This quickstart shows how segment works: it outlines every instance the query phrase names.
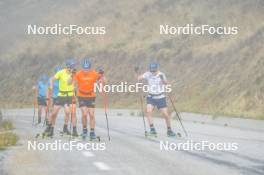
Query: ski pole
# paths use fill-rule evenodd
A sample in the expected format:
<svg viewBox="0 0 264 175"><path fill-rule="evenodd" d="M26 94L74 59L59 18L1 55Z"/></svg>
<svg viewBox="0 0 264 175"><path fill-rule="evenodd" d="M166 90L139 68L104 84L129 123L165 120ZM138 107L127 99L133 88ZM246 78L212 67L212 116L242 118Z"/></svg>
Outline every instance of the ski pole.
<svg viewBox="0 0 264 175"><path fill-rule="evenodd" d="M146 138L147 137L147 133L146 126L145 117L143 103L143 99L142 95L140 95L140 99L141 109L142 116L144 128L144 133ZM135 72L137 77L138 77L138 74L139 66L136 66L134 69Z"/></svg>
<svg viewBox="0 0 264 175"><path fill-rule="evenodd" d="M107 106L108 102L107 97L105 93L106 92L103 92L104 102L104 109L106 120L107 129L108 139L110 142L110 137L109 124L107 110Z"/></svg>
<svg viewBox="0 0 264 175"><path fill-rule="evenodd" d="M47 122L49 115L49 106L50 104L49 97L45 100L47 101L45 114L45 118L43 123L43 127L46 125L44 124L48 124L45 122Z"/></svg>
<svg viewBox="0 0 264 175"><path fill-rule="evenodd" d="M72 99L71 108L70 123L70 134L71 132L69 140L71 140L73 132L73 128L72 121L73 115L75 112L74 108L75 94L75 90L73 90L73 94Z"/></svg>
<svg viewBox="0 0 264 175"><path fill-rule="evenodd" d="M71 105L72 110L71 108L70 122L70 135L69 140L71 140L73 132L73 131L72 127L73 129L72 124L73 110L74 109L73 104L74 95L73 97L72 95L72 105L71 103L72 107Z"/></svg>
<svg viewBox="0 0 264 175"><path fill-rule="evenodd" d="M184 126L183 125L180 115L177 111L172 99L171 95L169 93L168 96L172 105L177 117L178 117L178 119L184 132L186 136L187 138L188 136L187 131L186 131Z"/></svg>
<svg viewBox="0 0 264 175"><path fill-rule="evenodd" d="M142 116L144 128L144 132L145 136L147 136L147 132L146 127L145 118L143 104L143 98L140 94L140 98L141 108Z"/></svg>
<svg viewBox="0 0 264 175"><path fill-rule="evenodd" d="M73 78L74 80L74 76L75 70L72 70L72 81L73 89L72 94L73 92L72 97L72 105L71 103L72 107L71 105L72 110L71 108L70 124L70 132L71 132L69 140L71 140L73 132L73 128L72 123L73 114L75 113L74 105L75 99L75 86Z"/></svg>
<svg viewBox="0 0 264 175"><path fill-rule="evenodd" d="M34 106L34 112L32 122L32 126L34 126L35 122L36 108L36 91L34 94L34 98L33 102Z"/></svg>

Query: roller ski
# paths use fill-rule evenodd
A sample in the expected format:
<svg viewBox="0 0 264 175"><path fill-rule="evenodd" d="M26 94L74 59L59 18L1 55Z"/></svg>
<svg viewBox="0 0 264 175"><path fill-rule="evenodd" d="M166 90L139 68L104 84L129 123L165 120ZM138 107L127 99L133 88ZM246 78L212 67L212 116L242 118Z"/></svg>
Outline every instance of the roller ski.
<svg viewBox="0 0 264 175"><path fill-rule="evenodd" d="M153 127L151 127L150 130L150 132L146 132L145 135L146 137L151 138L157 138L157 133L155 128Z"/></svg>
<svg viewBox="0 0 264 175"><path fill-rule="evenodd" d="M168 136L168 137L178 139L176 140L182 139L186 139L186 137L183 137L181 133L179 132L174 133L176 134L176 135L172 137Z"/></svg>
<svg viewBox="0 0 264 175"><path fill-rule="evenodd" d="M177 135L177 137L181 138L182 137L181 133L178 132L176 135Z"/></svg>
<svg viewBox="0 0 264 175"><path fill-rule="evenodd" d="M42 139L47 138L53 138L54 134L53 135L53 131L49 133L44 133L46 132L42 133Z"/></svg>
<svg viewBox="0 0 264 175"><path fill-rule="evenodd" d="M88 132L87 128L84 128L83 131L84 132L80 135L82 140L86 140L88 136Z"/></svg>
<svg viewBox="0 0 264 175"><path fill-rule="evenodd" d="M95 132L93 131L91 131L89 137L89 141L96 141L100 142L101 138L100 140L100 136L96 136ZM87 129L84 129L82 134L81 135L81 139L83 140L87 140L88 136L88 132Z"/></svg>
<svg viewBox="0 0 264 175"><path fill-rule="evenodd" d="M72 132L71 137L75 138L79 136L77 132L77 131L76 127L73 127L73 131Z"/></svg>
<svg viewBox="0 0 264 175"><path fill-rule="evenodd" d="M183 135L179 132L174 132L170 129L168 129L167 133L167 137L174 139L180 140L178 139L185 139L181 136Z"/></svg>
<svg viewBox="0 0 264 175"><path fill-rule="evenodd" d="M94 131L91 131L90 134L90 139L89 137L90 141L96 141L100 142L101 138L100 140L100 136L96 136Z"/></svg>
<svg viewBox="0 0 264 175"><path fill-rule="evenodd" d="M170 129L168 129L167 134L168 138L169 137L175 138L176 137L178 133L177 134Z"/></svg>
<svg viewBox="0 0 264 175"><path fill-rule="evenodd" d="M36 134L35 138L39 138L41 136L42 139L47 138L53 138L54 132L54 128L49 125L48 125L44 132L40 134L41 133Z"/></svg>
<svg viewBox="0 0 264 175"><path fill-rule="evenodd" d="M61 135L62 137L66 135L66 136L70 136L71 134L69 130L68 129L67 125L64 125L63 128L63 130L58 133L60 133L60 137Z"/></svg>
<svg viewBox="0 0 264 175"><path fill-rule="evenodd" d="M86 134L86 136L82 134L81 133L81 137L80 135L82 141L86 141L95 142L100 142L101 140L100 136L96 136L92 138L87 136Z"/></svg>

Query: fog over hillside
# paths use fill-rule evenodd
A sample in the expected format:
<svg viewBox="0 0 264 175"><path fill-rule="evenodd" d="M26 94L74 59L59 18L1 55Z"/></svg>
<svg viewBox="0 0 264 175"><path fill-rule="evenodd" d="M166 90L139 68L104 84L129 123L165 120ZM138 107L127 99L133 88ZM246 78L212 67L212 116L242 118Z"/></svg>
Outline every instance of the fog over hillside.
<svg viewBox="0 0 264 175"><path fill-rule="evenodd" d="M27 106L32 104L33 95L31 89L34 79L42 73L47 73L51 76L56 65L63 65L63 61L67 58L73 56L79 59L85 56L91 57L94 67L100 66L104 68L110 83L125 81L135 83L133 70L134 66L139 65L142 72L146 70L148 61L155 58L160 64L161 70L167 74L168 78L173 85L174 95L177 107L182 111L249 117L264 118L264 68L264 13L264 0L209 0L143 0L139 1L119 0L77 0L73 1L67 0L48 0L42 1L28 0L22 1L18 0L0 1L0 19L1 29L0 38L1 42L0 49L0 81L1 85L0 92L0 104L11 106ZM69 36L63 35L55 36L27 35L27 24L48 25L60 24L65 25L75 24L81 26L106 26L106 35L79 35ZM199 25L206 24L214 26L238 26L238 35L159 35L159 26L167 24L173 26L183 26L187 24ZM131 108L138 108L138 97L134 94L110 94L110 107Z"/></svg>

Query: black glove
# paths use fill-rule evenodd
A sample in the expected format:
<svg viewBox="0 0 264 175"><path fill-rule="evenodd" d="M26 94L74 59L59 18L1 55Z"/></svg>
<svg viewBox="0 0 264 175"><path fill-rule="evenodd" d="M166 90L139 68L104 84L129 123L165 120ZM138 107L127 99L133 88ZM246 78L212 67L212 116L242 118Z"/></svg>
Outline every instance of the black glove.
<svg viewBox="0 0 264 175"><path fill-rule="evenodd" d="M77 70L77 68L76 70L75 68L71 70L71 72L73 75L76 74Z"/></svg>
<svg viewBox="0 0 264 175"><path fill-rule="evenodd" d="M104 74L104 70L103 69L99 67L98 69L97 67L97 72L100 74Z"/></svg>

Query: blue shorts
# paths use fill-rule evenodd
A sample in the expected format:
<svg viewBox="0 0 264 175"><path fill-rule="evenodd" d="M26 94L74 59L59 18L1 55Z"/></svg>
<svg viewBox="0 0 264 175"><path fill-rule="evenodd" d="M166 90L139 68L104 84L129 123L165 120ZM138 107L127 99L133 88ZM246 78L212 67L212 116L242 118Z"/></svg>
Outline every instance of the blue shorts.
<svg viewBox="0 0 264 175"><path fill-rule="evenodd" d="M158 99L153 98L153 96L147 96L147 104L150 104L154 106L155 108L155 106L159 109L167 107L166 97L165 97Z"/></svg>
<svg viewBox="0 0 264 175"><path fill-rule="evenodd" d="M78 97L79 105L80 109L82 107L95 108L95 97Z"/></svg>
<svg viewBox="0 0 264 175"><path fill-rule="evenodd" d="M52 101L53 107L55 103L56 105L58 98L56 97L52 97L52 99L53 103Z"/></svg>

